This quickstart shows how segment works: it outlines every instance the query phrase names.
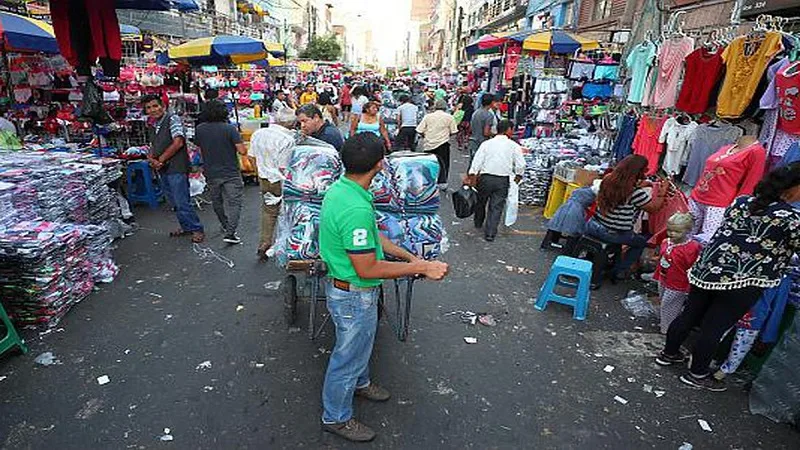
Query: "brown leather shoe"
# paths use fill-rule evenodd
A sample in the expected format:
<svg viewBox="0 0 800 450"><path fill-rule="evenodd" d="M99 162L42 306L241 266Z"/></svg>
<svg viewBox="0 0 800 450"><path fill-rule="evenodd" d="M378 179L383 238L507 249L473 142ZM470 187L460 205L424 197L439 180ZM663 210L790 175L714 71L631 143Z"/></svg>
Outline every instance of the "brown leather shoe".
<svg viewBox="0 0 800 450"><path fill-rule="evenodd" d="M376 433L372 429L352 418L346 422L342 423L327 424L323 423L323 430L337 435L351 441L358 442L367 442L371 441L376 437Z"/></svg>
<svg viewBox="0 0 800 450"><path fill-rule="evenodd" d="M355 395L358 396L363 397L371 401L382 402L387 401L391 396L389 391L379 386L374 383L372 383L364 388L355 390Z"/></svg>

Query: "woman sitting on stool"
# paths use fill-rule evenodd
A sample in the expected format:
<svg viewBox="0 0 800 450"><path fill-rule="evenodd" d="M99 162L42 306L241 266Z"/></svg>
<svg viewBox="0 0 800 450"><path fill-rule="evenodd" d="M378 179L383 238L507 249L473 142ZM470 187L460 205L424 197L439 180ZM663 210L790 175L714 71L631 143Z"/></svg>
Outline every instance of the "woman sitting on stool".
<svg viewBox="0 0 800 450"><path fill-rule="evenodd" d="M628 278L628 272L632 265L638 261L648 241L648 236L633 232L633 225L637 213L642 210L652 213L657 211L663 206L667 192L668 183L661 183L656 193L644 188L649 184L645 179L648 163L647 159L640 155L629 155L618 163L614 170L603 178L597 198L597 210L595 215L587 224L586 233L605 242L626 245L628 248L623 257L618 259L612 273L612 281Z"/></svg>

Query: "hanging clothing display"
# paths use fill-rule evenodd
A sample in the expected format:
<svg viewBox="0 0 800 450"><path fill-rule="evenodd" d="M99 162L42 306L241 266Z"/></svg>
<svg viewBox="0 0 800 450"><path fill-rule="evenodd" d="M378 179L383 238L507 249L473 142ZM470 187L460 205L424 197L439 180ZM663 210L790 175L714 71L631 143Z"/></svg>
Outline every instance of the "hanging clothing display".
<svg viewBox="0 0 800 450"><path fill-rule="evenodd" d="M717 102L717 115L722 118L739 118L744 113L754 96L760 81L770 62L775 55L782 50L781 34L776 32L767 32L759 42L749 42L746 35L733 40L722 54L726 67L726 75ZM747 45L758 45L757 49L746 53Z"/></svg>
<svg viewBox="0 0 800 450"><path fill-rule="evenodd" d="M632 49L626 60L626 66L631 78L628 101L634 103L641 103L645 92L645 84L648 78L648 72L653 65L656 53L656 48L655 44L649 41L645 41Z"/></svg>
<svg viewBox="0 0 800 450"><path fill-rule="evenodd" d="M800 134L800 98L800 68L800 64L796 63L792 64L778 71L775 79L777 91L779 115L777 125L779 130L792 134Z"/></svg>
<svg viewBox="0 0 800 450"><path fill-rule="evenodd" d="M653 106L660 109L670 108L675 106L678 90L678 83L681 77L684 59L694 50L694 39L687 37L680 38L667 40L661 46L658 55L658 70L654 72L655 82L655 87L653 101Z"/></svg>
<svg viewBox="0 0 800 450"><path fill-rule="evenodd" d="M700 114L705 112L710 106L713 91L722 75L724 64L722 56L722 49L710 50L702 47L689 54L686 58L686 66L684 79L676 105L677 109L690 114Z"/></svg>
<svg viewBox="0 0 800 450"><path fill-rule="evenodd" d="M637 131L637 117L634 115L626 114L620 116L619 122L617 126L618 131L612 150L615 160L619 161L631 154L633 142Z"/></svg>
<svg viewBox="0 0 800 450"><path fill-rule="evenodd" d="M739 196L751 195L756 185L762 178L765 170L766 160L766 151L760 143L755 142L740 150L735 145L724 147L707 159L704 170L691 194L692 199L705 205L726 208Z"/></svg>
<svg viewBox="0 0 800 450"><path fill-rule="evenodd" d="M689 120L682 124L679 119L675 117L670 117L663 125L659 138L660 143L666 144L666 152L662 166L665 172L669 175L675 175L680 172L681 166L686 166L688 159L688 142L698 125L696 122Z"/></svg>
<svg viewBox="0 0 800 450"><path fill-rule="evenodd" d="M759 136L759 140L765 148L770 156L772 154L777 128L778 117L779 113L778 106L778 100L776 80L777 73L790 64L789 58L783 58L772 64L767 71L767 77L768 85L759 102L760 109L764 110L763 121Z"/></svg>
<svg viewBox="0 0 800 450"><path fill-rule="evenodd" d="M688 147L689 157L683 178L683 182L690 186L695 186L705 166L705 161L722 147L727 145L731 145L744 134L741 128L732 125L713 123L698 126L689 139Z"/></svg>
<svg viewBox="0 0 800 450"><path fill-rule="evenodd" d="M122 57L122 43L114 0L53 0L49 2L54 31L61 53L80 75L91 75L91 67L99 59L105 76L118 77L120 73L120 61Z"/></svg>
<svg viewBox="0 0 800 450"><path fill-rule="evenodd" d="M641 155L648 159L648 168L647 175L654 175L657 171L661 153L663 152L663 144L658 141L665 118L651 117L644 115L641 118L632 146L634 154Z"/></svg>

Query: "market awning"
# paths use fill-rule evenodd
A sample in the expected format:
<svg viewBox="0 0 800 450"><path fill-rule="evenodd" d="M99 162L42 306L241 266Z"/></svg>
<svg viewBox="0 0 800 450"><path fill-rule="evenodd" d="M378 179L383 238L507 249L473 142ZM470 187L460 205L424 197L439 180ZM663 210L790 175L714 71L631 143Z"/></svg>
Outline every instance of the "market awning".
<svg viewBox="0 0 800 450"><path fill-rule="evenodd" d="M553 30L537 32L529 35L522 40L523 50L549 52L560 54L572 53L578 50L591 50L599 48L599 43L595 40L589 39L561 30Z"/></svg>
<svg viewBox="0 0 800 450"><path fill-rule="evenodd" d="M182 61L194 65L220 65L237 64L261 60L267 58L267 51L264 41L242 36L221 35L213 37L199 38L169 49L168 54L170 59Z"/></svg>
<svg viewBox="0 0 800 450"><path fill-rule="evenodd" d="M144 10L163 11L173 10L183 11L195 11L200 9L195 0L116 0L116 9L123 9Z"/></svg>
<svg viewBox="0 0 800 450"><path fill-rule="evenodd" d="M285 48L283 44L275 42L265 41L264 42L266 49L272 56L277 57L281 57L285 55Z"/></svg>
<svg viewBox="0 0 800 450"><path fill-rule="evenodd" d="M55 54L59 53L59 50L52 26L47 23L42 21L5 12L0 12L0 39L2 39L3 48L7 51L28 52L41 52Z"/></svg>
<svg viewBox="0 0 800 450"><path fill-rule="evenodd" d="M487 34L482 36L468 45L465 50L468 55L490 54L501 52L503 44L507 42L507 38L513 33L495 33L491 34Z"/></svg>
<svg viewBox="0 0 800 450"><path fill-rule="evenodd" d="M121 37L123 41L142 41L142 34L140 29L131 25L119 24Z"/></svg>

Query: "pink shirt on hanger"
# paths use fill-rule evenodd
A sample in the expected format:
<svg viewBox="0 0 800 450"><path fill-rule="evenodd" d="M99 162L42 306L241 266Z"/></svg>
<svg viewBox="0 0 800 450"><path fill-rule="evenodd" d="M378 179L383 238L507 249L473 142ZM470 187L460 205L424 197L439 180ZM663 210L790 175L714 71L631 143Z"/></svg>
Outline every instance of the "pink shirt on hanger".
<svg viewBox="0 0 800 450"><path fill-rule="evenodd" d="M687 37L667 40L661 46L658 56L658 69L653 101L653 106L660 109L664 109L674 107L676 102L678 91L678 85L681 75L685 58L694 50L694 39Z"/></svg>

